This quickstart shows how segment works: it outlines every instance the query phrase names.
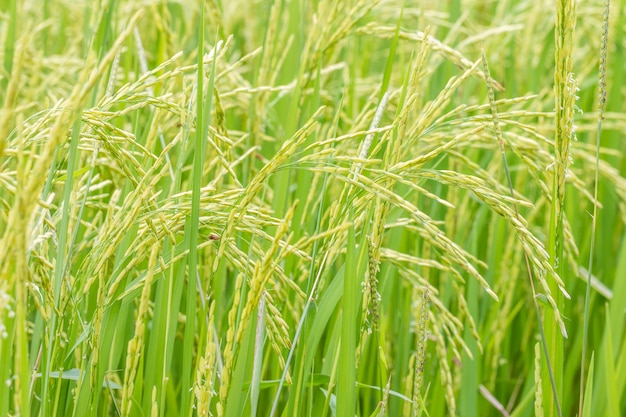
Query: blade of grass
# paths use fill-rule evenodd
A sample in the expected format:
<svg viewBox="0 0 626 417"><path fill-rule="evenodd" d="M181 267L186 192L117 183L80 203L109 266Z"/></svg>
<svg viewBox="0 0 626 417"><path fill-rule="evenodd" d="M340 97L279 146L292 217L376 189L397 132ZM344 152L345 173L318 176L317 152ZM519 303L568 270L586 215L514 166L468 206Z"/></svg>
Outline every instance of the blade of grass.
<svg viewBox="0 0 626 417"><path fill-rule="evenodd" d="M188 244L189 253L187 258L188 272L186 303L186 322L183 345L183 362L181 410L181 415L188 415L191 411L191 403L192 375L196 327L196 315L204 316L202 305L199 312L197 305L197 291L196 278L198 258L198 234L200 211L200 201L203 169L204 165L215 78L215 69L217 57L217 40L214 47L212 65L209 81L206 91L203 87L204 83L204 2L203 0L198 32L196 94L196 126L192 175L192 185L191 214L185 225L185 240ZM205 322L201 320L200 327ZM203 351L203 346L198 350Z"/></svg>
<svg viewBox="0 0 626 417"><path fill-rule="evenodd" d="M606 314L605 326L606 332L606 339L607 343L604 344L604 351L603 356L605 363L605 367L606 371L605 376L605 385L607 388L606 393L607 399L606 408L608 409L609 415L614 416L620 415L619 407L620 399L616 391L616 384L617 378L615 373L615 369L612 336L610 316L611 317L609 304L605 304Z"/></svg>
<svg viewBox="0 0 626 417"><path fill-rule="evenodd" d="M265 296L263 295L259 304L257 316L257 322L254 347L254 360L252 376L250 384L250 393L251 415L256 417L257 413L261 378L261 373L264 343L265 337Z"/></svg>
<svg viewBox="0 0 626 417"><path fill-rule="evenodd" d="M337 413L341 416L354 416L356 412L356 358L355 354L357 341L357 313L360 306L358 295L361 291L357 274L358 267L357 262L358 255L357 251L354 226L352 224L348 230L348 238L346 244L346 264L342 300L342 314L341 335L339 359L337 398Z"/></svg>
<svg viewBox="0 0 626 417"><path fill-rule="evenodd" d="M585 292L585 301L583 319L583 335L580 370L581 375L580 379L579 396L579 416L583 416L583 411L585 407L584 401L591 398L591 394L587 395L585 388L585 376L587 349L587 342L589 335L589 308L591 293L591 287L595 250L597 220L599 169L602 123L606 99L606 70L608 37L610 6L610 1L606 0L604 4L603 25L603 30L601 38L600 63L599 66L599 86L598 105L599 103L596 137L595 167L594 182L594 197L588 266L587 271L587 280ZM592 376L592 368L588 374Z"/></svg>
<svg viewBox="0 0 626 417"><path fill-rule="evenodd" d="M584 400L580 402L584 405L582 411L580 415L582 417L593 417L592 410L593 387L594 367L594 354L592 351L591 357L589 363L589 367L586 380L589 382L585 385Z"/></svg>

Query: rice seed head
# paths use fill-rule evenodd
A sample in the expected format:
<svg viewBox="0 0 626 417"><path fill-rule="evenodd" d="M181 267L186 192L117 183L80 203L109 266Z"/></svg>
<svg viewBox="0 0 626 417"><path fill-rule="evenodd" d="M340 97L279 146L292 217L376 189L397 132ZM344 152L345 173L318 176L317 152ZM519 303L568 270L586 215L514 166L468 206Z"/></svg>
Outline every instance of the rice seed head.
<svg viewBox="0 0 626 417"><path fill-rule="evenodd" d="M539 417L543 417L544 413L543 406L542 379L541 374L541 353L540 344L536 342L535 347L535 401L534 405L535 411L535 416Z"/></svg>
<svg viewBox="0 0 626 417"><path fill-rule="evenodd" d="M374 332L378 332L380 319L379 315L380 303L380 294L378 291L378 281L377 276L379 269L379 262L376 249L372 240L369 236L367 241L368 245L368 269L366 273L365 287L368 296L367 299L367 306L368 318L371 322L371 328Z"/></svg>
<svg viewBox="0 0 626 417"><path fill-rule="evenodd" d="M415 364L413 392L413 416L417 416L421 411L421 405L422 401L421 392L425 365L426 353L427 332L426 328L429 314L430 295L428 287L424 287L422 294L421 305L418 324L418 329L416 337L417 343L417 352Z"/></svg>
<svg viewBox="0 0 626 417"><path fill-rule="evenodd" d="M607 94L606 87L606 73L607 65L608 43L609 20L610 10L610 0L604 0L604 9L602 19L602 30L600 54L599 70L598 97L598 106L599 120L603 120Z"/></svg>

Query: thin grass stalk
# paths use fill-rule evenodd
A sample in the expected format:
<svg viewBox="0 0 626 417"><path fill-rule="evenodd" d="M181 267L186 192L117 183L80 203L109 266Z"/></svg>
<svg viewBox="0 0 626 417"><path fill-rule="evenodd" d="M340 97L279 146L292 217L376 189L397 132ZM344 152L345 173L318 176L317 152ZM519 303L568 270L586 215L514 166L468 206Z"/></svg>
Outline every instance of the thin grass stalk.
<svg viewBox="0 0 626 417"><path fill-rule="evenodd" d="M599 70L598 115L596 137L594 184L594 194L589 256L587 272L587 280L585 292L585 300L583 320L583 336L581 357L580 374L579 402L578 415L582 417L583 413L585 396L585 385L587 345L589 330L589 313L591 292L591 288L597 224L599 170L602 122L604 115L607 94L606 87L606 75L608 44L608 39L610 8L610 0L605 0L604 5L604 11L602 20L603 24L603 29L601 39Z"/></svg>

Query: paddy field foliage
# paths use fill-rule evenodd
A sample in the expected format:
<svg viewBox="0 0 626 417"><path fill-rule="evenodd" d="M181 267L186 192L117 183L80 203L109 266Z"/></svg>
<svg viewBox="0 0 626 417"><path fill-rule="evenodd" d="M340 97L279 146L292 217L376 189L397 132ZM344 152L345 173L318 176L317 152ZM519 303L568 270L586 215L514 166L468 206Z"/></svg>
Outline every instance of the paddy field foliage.
<svg viewBox="0 0 626 417"><path fill-rule="evenodd" d="M0 5L0 415L19 416L618 416L626 413L626 162L623 143L626 129L624 2L527 1L279 0L145 0L1 0Z"/></svg>

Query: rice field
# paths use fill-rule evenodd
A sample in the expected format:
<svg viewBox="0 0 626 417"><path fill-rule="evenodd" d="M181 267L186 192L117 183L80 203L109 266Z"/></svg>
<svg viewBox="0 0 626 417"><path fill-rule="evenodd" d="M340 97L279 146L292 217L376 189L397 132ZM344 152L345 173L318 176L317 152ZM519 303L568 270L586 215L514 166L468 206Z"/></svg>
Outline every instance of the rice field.
<svg viewBox="0 0 626 417"><path fill-rule="evenodd" d="M626 165L623 142L626 125L626 5L622 2L531 1L291 0L99 0L0 0L0 416L412 416L626 416Z"/></svg>

